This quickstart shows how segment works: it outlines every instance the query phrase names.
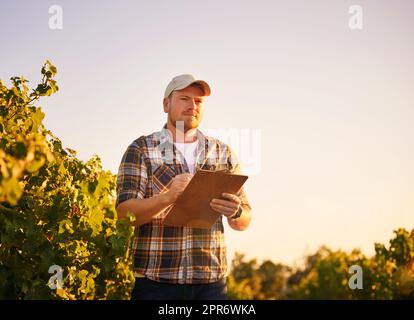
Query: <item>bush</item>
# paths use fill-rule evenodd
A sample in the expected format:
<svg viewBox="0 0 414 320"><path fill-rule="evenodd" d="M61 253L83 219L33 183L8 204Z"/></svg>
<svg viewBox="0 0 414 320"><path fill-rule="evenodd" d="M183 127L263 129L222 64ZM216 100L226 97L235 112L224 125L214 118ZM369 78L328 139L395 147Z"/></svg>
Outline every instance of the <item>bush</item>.
<svg viewBox="0 0 414 320"><path fill-rule="evenodd" d="M236 253L228 280L228 286L229 298L234 299L335 299L340 300L363 299L414 299L414 230L410 232L402 228L394 231L394 236L391 240L388 247L382 244L375 244L376 254L372 257L367 257L355 248L350 254L341 250L333 251L323 245L316 253L305 257L305 265L294 268L280 264L276 264L270 261L265 261L259 266L255 259L245 262L244 255ZM353 273L349 271L350 267L355 265L361 267L363 289L350 289L349 281Z"/></svg>
<svg viewBox="0 0 414 320"><path fill-rule="evenodd" d="M47 60L41 71L43 78L40 84L30 92L25 78L19 77L11 78L12 85L9 89L0 81L0 266L0 299L129 299L134 280L131 263L130 245L134 228L126 221L118 221L114 206L116 181L115 176L108 171L103 170L98 156L94 156L85 163L76 158L76 152L68 148L64 149L60 140L42 125L44 114L40 107L33 105L41 97L50 95L59 90L55 80L56 68ZM48 284L50 278L49 269L53 264L63 268L63 279L61 288L52 291Z"/></svg>

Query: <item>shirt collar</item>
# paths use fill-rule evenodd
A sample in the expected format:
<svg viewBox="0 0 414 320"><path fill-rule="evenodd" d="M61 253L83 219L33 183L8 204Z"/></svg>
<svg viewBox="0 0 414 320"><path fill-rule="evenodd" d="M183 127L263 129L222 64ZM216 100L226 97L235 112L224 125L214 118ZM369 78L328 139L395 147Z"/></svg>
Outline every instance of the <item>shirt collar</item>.
<svg viewBox="0 0 414 320"><path fill-rule="evenodd" d="M214 151L214 144L210 142L207 136L205 135L197 128L197 140L198 142L196 150L196 154L198 159L202 163L206 163L207 159ZM165 124L159 133L159 146L162 146L162 158L170 158L174 156L175 151L176 147L175 147L173 139L172 134ZM166 150L170 150L172 152L166 152Z"/></svg>

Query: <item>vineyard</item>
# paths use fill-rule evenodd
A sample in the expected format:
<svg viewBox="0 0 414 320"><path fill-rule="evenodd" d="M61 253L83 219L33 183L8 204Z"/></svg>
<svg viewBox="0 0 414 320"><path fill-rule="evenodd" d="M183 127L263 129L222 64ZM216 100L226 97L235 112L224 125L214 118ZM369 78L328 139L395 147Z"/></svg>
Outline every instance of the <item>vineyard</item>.
<svg viewBox="0 0 414 320"><path fill-rule="evenodd" d="M0 282L0 299L128 299L134 280L131 266L130 243L133 230L127 221L117 221L115 207L115 176L108 171L102 169L99 157L95 156L85 163L77 159L75 151L62 147L62 142L41 124L45 114L36 104L41 97L49 96L59 90L55 80L56 69L48 60L41 69L42 81L35 89L30 90L27 85L28 81L22 77L13 77L10 89L0 82ZM48 284L50 277L49 268L55 265L62 268L62 283L53 291Z"/></svg>
<svg viewBox="0 0 414 320"><path fill-rule="evenodd" d="M339 299L343 300L404 299L414 299L414 229L410 232L404 229L394 230L394 237L390 240L389 245L375 244L375 256L367 257L358 250L354 250L349 253L340 250L334 251L324 246L312 254L305 257L305 264L295 268L268 260L263 262L259 265L255 259L246 261L242 254L235 254L232 271L229 277L229 297L235 299ZM348 282L352 275L349 271L350 266L360 266L363 272L362 289L351 289Z"/></svg>
<svg viewBox="0 0 414 320"><path fill-rule="evenodd" d="M129 299L134 282L132 267L131 244L133 229L127 220L118 220L114 206L115 202L116 178L111 172L103 170L98 156L94 156L86 163L76 158L76 151L62 146L62 142L42 125L44 114L38 104L40 97L49 96L59 90L54 78L58 70L47 60L41 71L43 81L31 90L23 77L12 77L10 87L0 83L0 299ZM357 250L351 252L335 251L323 247L313 255L307 256L304 267L294 268L266 260L259 266L256 260L245 261L244 256L237 253L233 261L232 271L228 279L229 298L237 299L414 299L414 232L398 229L388 245L375 244L375 256L368 258ZM352 265L361 266L364 273L364 290L351 290L347 282L350 276L348 269ZM61 270L61 283L50 280L56 268Z"/></svg>

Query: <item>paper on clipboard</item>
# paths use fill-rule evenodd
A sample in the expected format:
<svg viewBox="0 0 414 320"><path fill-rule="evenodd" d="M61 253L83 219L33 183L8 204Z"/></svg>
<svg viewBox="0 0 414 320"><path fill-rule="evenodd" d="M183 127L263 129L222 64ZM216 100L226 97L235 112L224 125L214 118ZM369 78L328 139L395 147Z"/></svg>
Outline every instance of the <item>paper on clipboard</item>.
<svg viewBox="0 0 414 320"><path fill-rule="evenodd" d="M234 194L238 193L244 183L248 178L248 176L228 173L221 171L216 171L198 170L182 193L175 202L162 223L169 226L182 226L207 229L212 227L221 214L213 210L210 206L211 199L216 198L223 198L221 193L225 192Z"/></svg>

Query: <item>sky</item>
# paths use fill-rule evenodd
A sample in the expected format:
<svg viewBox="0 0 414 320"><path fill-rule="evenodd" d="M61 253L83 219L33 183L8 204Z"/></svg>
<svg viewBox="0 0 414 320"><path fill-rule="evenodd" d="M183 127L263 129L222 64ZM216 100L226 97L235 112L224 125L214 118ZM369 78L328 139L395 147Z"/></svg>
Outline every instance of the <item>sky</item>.
<svg viewBox="0 0 414 320"><path fill-rule="evenodd" d="M104 168L116 173L123 154L130 143L140 136L160 130L167 118L162 108L163 93L170 79L179 74L190 73L210 84L213 93L206 99L204 119L200 129L207 134L218 135L236 149L245 173L249 175L245 190L253 208L253 220L248 230L240 232L225 228L230 258L236 250L251 258L294 264L324 244L335 250L359 248L368 255L374 254L374 242L388 243L394 229L401 227L411 230L414 224L414 62L414 2L407 0L346 1L342 0L242 1L115 1L1 0L0 5L0 25L2 32L0 56L0 79L5 81L14 76L24 75L34 87L40 79L41 66L47 58L57 67L59 92L38 102L46 114L44 123L67 147L77 150L79 158L86 161L94 154L99 154ZM62 8L62 29L53 29L55 12L48 11L53 4ZM349 8L358 4L362 10L362 29L351 29L357 14Z"/></svg>

